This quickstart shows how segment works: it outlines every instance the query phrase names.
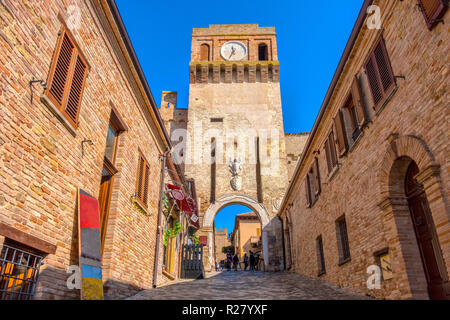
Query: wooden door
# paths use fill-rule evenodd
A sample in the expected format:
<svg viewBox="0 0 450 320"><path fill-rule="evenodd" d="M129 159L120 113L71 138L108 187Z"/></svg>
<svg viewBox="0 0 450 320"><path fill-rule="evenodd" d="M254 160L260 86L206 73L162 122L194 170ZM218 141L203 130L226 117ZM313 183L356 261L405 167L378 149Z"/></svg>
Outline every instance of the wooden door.
<svg viewBox="0 0 450 320"><path fill-rule="evenodd" d="M428 285L428 290L430 299L442 300L443 299L450 299L450 294L449 283L444 278L442 274L445 267L439 243L436 236L435 227L423 187L414 178L419 172L417 165L413 162L408 169L406 180L406 194L408 198L408 202L418 244Z"/></svg>
<svg viewBox="0 0 450 320"><path fill-rule="evenodd" d="M99 207L101 235L101 249L103 254L103 252L107 227L109 212L113 179L113 172L109 171L107 165L103 169L101 182L99 196Z"/></svg>

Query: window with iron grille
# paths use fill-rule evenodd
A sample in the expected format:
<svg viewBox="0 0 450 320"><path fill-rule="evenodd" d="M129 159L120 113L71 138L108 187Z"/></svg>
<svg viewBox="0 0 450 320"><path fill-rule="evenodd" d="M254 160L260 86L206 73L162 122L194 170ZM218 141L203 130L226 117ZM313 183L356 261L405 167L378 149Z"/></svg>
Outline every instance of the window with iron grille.
<svg viewBox="0 0 450 320"><path fill-rule="evenodd" d="M324 274L326 273L325 260L324 256L323 243L322 236L319 236L316 240L316 245L318 264L318 274L319 276Z"/></svg>
<svg viewBox="0 0 450 320"><path fill-rule="evenodd" d="M349 244L347 229L345 217L342 217L336 221L337 237L338 242L339 258L339 263L340 265L350 261L351 258Z"/></svg>
<svg viewBox="0 0 450 320"><path fill-rule="evenodd" d="M0 253L0 300L32 300L34 295L40 269L42 262L43 256L34 251L12 241L6 240Z"/></svg>

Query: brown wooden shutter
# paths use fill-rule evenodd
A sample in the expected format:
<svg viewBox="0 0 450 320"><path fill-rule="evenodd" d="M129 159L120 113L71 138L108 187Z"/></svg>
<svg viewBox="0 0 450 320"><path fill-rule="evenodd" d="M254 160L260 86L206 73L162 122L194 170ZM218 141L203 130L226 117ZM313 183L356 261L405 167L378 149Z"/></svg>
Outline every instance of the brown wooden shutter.
<svg viewBox="0 0 450 320"><path fill-rule="evenodd" d="M319 162L318 158L315 158L314 169L313 168L314 176L314 184L315 194L318 195L321 193L321 184L320 173Z"/></svg>
<svg viewBox="0 0 450 320"><path fill-rule="evenodd" d="M389 90L394 84L394 77L390 65L390 61L389 61L383 39L381 39L379 43L374 52L374 54L376 61L379 75L384 93L384 97L386 97Z"/></svg>
<svg viewBox="0 0 450 320"><path fill-rule="evenodd" d="M437 24L439 19L442 18L448 7L448 0L419 0L419 6L425 18L427 26L430 30Z"/></svg>
<svg viewBox="0 0 450 320"><path fill-rule="evenodd" d="M336 153L335 140L334 135L334 131L331 131L330 135L329 136L329 143L330 153L332 165L333 169L336 165L337 167L338 162Z"/></svg>
<svg viewBox="0 0 450 320"><path fill-rule="evenodd" d="M68 119L73 125L75 128L78 127L78 118L80 110L81 103L85 80L87 73L87 67L78 55L76 62L70 87L70 91L67 103L64 112Z"/></svg>
<svg viewBox="0 0 450 320"><path fill-rule="evenodd" d="M327 140L325 142L325 148L327 164L328 168L328 173L330 174L332 171L333 167L331 157L331 151L329 143L329 138L327 138Z"/></svg>
<svg viewBox="0 0 450 320"><path fill-rule="evenodd" d="M139 157L138 172L137 187L137 191L136 193L139 200L143 201L143 195L142 188L144 181L143 182L144 165L144 161L142 157L142 156Z"/></svg>
<svg viewBox="0 0 450 320"><path fill-rule="evenodd" d="M65 96L67 84L69 81L70 70L72 63L73 57L75 53L75 47L66 33L62 34L62 40L56 53L56 62L52 68L52 74L51 83L48 90L52 101L58 108L61 108L63 104Z"/></svg>
<svg viewBox="0 0 450 320"><path fill-rule="evenodd" d="M366 65L366 71L374 103L374 110L378 110L382 105L382 101L385 100L395 87L395 80L383 38L382 37L370 57Z"/></svg>
<svg viewBox="0 0 450 320"><path fill-rule="evenodd" d="M61 32L60 39L57 46L51 68L48 81L49 85L45 93L49 99L59 110L74 128L78 128L78 120L83 92L88 71L88 65L78 48L69 31L64 26Z"/></svg>
<svg viewBox="0 0 450 320"><path fill-rule="evenodd" d="M144 160L145 166L144 180L143 195L143 199L144 205L148 206L148 196L149 188L148 190L149 182L149 166Z"/></svg>
<svg viewBox="0 0 450 320"><path fill-rule="evenodd" d="M305 184L305 189L307 204L308 207L311 207L312 203L312 198L311 194L310 183L309 174L306 175Z"/></svg>
<svg viewBox="0 0 450 320"><path fill-rule="evenodd" d="M351 89L353 102L355 106L356 110L357 119L359 127L361 128L366 124L367 120L367 115L362 96L361 90L357 76L355 76L352 84L352 88Z"/></svg>
<svg viewBox="0 0 450 320"><path fill-rule="evenodd" d="M340 157L344 156L348 150L348 145L347 136L345 130L344 120L342 111L340 109L334 121L336 127L337 139L338 148L339 154Z"/></svg>
<svg viewBox="0 0 450 320"><path fill-rule="evenodd" d="M378 80L376 65L374 61L373 55L372 55L366 66L366 70L370 88L374 102L374 107L379 104L383 97L382 94Z"/></svg>

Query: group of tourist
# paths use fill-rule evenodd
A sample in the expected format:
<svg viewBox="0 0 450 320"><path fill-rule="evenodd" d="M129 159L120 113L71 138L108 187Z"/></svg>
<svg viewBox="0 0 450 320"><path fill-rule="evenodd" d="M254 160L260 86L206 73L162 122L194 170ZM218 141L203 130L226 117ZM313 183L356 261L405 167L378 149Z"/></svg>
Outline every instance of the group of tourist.
<svg viewBox="0 0 450 320"><path fill-rule="evenodd" d="M224 262L224 266L219 266L218 265L218 269L221 267L221 268L226 267L227 271L231 271L231 269L237 271L240 260L237 253L233 256L231 252L229 250L226 255L226 259ZM248 256L246 252L242 258L243 260L244 265L244 269L246 272L248 267L249 269L250 270L256 270L256 267L258 263L259 257L260 256L256 255L251 251L250 250L249 254Z"/></svg>

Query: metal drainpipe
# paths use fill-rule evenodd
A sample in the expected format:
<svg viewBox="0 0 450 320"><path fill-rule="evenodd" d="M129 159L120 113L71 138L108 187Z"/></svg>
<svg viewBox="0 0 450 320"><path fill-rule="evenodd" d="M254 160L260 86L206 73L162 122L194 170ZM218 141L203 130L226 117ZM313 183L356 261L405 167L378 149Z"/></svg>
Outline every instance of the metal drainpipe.
<svg viewBox="0 0 450 320"><path fill-rule="evenodd" d="M283 258L283 264L284 270L282 271L287 271L286 256L285 240L284 223L283 219L278 215L277 216L281 222L281 234Z"/></svg>
<svg viewBox="0 0 450 320"><path fill-rule="evenodd" d="M167 157L171 150L169 149L161 156L162 160L161 174L160 187L160 196L158 208L157 231L156 239L155 254L154 262L153 279L153 288L157 288L158 267L159 259L161 231L161 224L162 206L163 206L162 202L164 190L164 178L165 174L166 164Z"/></svg>

